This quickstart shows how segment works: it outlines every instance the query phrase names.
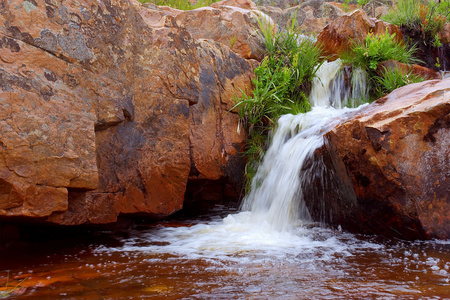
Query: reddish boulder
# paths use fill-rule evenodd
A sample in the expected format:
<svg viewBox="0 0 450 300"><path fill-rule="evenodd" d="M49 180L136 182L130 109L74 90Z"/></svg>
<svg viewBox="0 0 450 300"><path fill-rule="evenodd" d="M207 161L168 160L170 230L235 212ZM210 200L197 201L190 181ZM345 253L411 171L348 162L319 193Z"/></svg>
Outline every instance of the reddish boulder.
<svg viewBox="0 0 450 300"><path fill-rule="evenodd" d="M187 183L194 168L206 180L216 181L219 177L223 185L227 184L243 165L234 164L237 150L245 137L235 133L238 122L237 114L227 112L231 106L233 95L251 87L253 63L232 52L228 47L211 41L198 41L174 21L174 16L146 8L134 0L106 1L79 0L75 1L13 1L2 2L0 15L0 111L0 216L12 217L17 216L69 225L88 223L113 223L119 214L144 214L155 217L164 217L182 208Z"/></svg>
<svg viewBox="0 0 450 300"><path fill-rule="evenodd" d="M316 152L316 158L326 166L323 178L316 178L310 186L323 188L320 196L309 188L309 194L313 193L316 199L323 199L322 203L309 203L312 212L316 218L329 223L341 225L349 230L371 234L378 234L405 239L428 238L450 239L450 90L450 79L423 82L403 87L365 107L325 135L325 146Z"/></svg>
<svg viewBox="0 0 450 300"><path fill-rule="evenodd" d="M386 31L390 34L395 34L396 40L399 42L403 42L403 36L401 30L397 26L378 20L369 18L363 10L357 10L349 14L339 17L325 27L322 32L318 35L317 40L323 47L323 54L328 56L332 59L336 59L339 54L349 50L349 48L352 42L363 41L369 33L378 34L384 34Z"/></svg>
<svg viewBox="0 0 450 300"><path fill-rule="evenodd" d="M343 3L330 1L329 3L337 7L343 11L350 12L352 12L358 9L358 5L354 4Z"/></svg>
<svg viewBox="0 0 450 300"><path fill-rule="evenodd" d="M383 2L375 0L371 0L362 6L362 9L371 17L379 19L380 19L389 12L390 8L391 5L392 7L392 2L384 1Z"/></svg>

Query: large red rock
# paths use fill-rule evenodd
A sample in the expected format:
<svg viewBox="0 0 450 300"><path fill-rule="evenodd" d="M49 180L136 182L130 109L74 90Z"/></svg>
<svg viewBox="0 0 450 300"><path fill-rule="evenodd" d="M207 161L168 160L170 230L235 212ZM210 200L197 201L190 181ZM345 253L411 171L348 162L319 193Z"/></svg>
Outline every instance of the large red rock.
<svg viewBox="0 0 450 300"><path fill-rule="evenodd" d="M386 31L390 34L395 34L395 37L398 42L403 42L403 36L399 27L376 19L369 18L365 12L360 9L337 18L325 27L320 33L317 38L317 42L323 46L323 54L329 56L330 59L337 58L339 54L348 51L352 42L363 41L369 33L378 34L384 34Z"/></svg>
<svg viewBox="0 0 450 300"><path fill-rule="evenodd" d="M25 1L14 0L0 2L0 162L0 217L25 217L63 224L102 223L114 222L119 214L144 214L155 217L167 216L182 208L188 179L193 169L197 170L196 176L226 184L243 165L236 165L237 150L243 144L244 136L236 133L238 118L236 114L228 112L235 94L251 87L253 63L232 52L227 46L211 41L194 39L184 27L178 25L173 16L145 8L135 0L78 1L42 0Z"/></svg>
<svg viewBox="0 0 450 300"><path fill-rule="evenodd" d="M316 189L309 188L309 194L320 200L308 204L315 217L329 223L337 224L354 231L372 234L378 234L405 239L428 238L450 239L450 79L428 81L403 87L365 107L359 112L325 134L325 147L317 151L316 158L326 166L321 178L317 177L311 185Z"/></svg>

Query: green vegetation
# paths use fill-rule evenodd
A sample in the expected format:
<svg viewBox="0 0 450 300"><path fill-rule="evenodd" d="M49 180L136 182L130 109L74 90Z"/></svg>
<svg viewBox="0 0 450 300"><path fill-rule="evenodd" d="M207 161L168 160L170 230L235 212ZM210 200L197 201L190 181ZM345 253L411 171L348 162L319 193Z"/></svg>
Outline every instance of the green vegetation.
<svg viewBox="0 0 450 300"><path fill-rule="evenodd" d="M445 22L449 21L450 13L450 0L445 0L438 2L432 1L398 0L396 4L388 14L383 17L383 20L396 25L405 27L414 32L420 35L425 44L429 44L440 45L438 34L442 29Z"/></svg>
<svg viewBox="0 0 450 300"><path fill-rule="evenodd" d="M202 0L192 1L192 2L188 0L137 0L140 2L144 4L145 3L152 3L159 6L167 6L178 9L183 10L190 10L198 8L207 6L213 3L217 2L217 0Z"/></svg>
<svg viewBox="0 0 450 300"><path fill-rule="evenodd" d="M442 0L437 3L432 4L435 8L437 13L441 15L446 17L446 21L449 22L450 22L450 0Z"/></svg>
<svg viewBox="0 0 450 300"><path fill-rule="evenodd" d="M369 33L363 42L352 42L350 51L340 56L344 63L352 65L354 67L358 67L367 72L369 80L369 90L372 98L377 98L386 93L390 92L397 87L394 82L400 84L400 82L406 83L410 81L412 77L407 74L403 75L399 72L393 74L389 71L384 71L381 77L376 74L380 72L379 67L379 63L390 60L394 60L406 64L417 62L413 56L415 49L414 47L408 49L406 45L402 43L398 43L395 39L395 34L392 35L386 32L384 35L374 35ZM406 77L400 79L397 77L402 75ZM394 78L398 81L393 82Z"/></svg>
<svg viewBox="0 0 450 300"><path fill-rule="evenodd" d="M370 33L366 36L365 40L361 42L352 42L350 52L344 54L342 58L345 62L350 63L355 66L363 69L369 72L373 72L376 70L379 63L388 60L395 60L404 63L412 63L416 61L413 59L414 48L409 49L403 44L398 43L395 39L395 34L386 33L382 35L374 35Z"/></svg>
<svg viewBox="0 0 450 300"><path fill-rule="evenodd" d="M232 50L237 40L237 38L238 37L234 36L232 38L231 36L230 43L230 47Z"/></svg>
<svg viewBox="0 0 450 300"><path fill-rule="evenodd" d="M250 95L244 93L240 99L236 99L236 108L249 135L246 147L245 155L248 159L246 174L248 183L250 183L266 147L268 133L274 126L279 117L284 114L290 113L295 114L310 111L310 105L306 95L309 91L311 82L317 70L321 64L321 49L314 41L306 37L302 39L295 27L295 15L289 28L284 32L277 32L275 25L269 24L260 18L259 23L261 29L260 33L266 46L266 55L260 66L255 69L256 77L253 82L255 87Z"/></svg>
<svg viewBox="0 0 450 300"><path fill-rule="evenodd" d="M410 84L423 81L426 79L418 75L412 74L410 71L406 74L397 68L393 69L384 69L381 76L376 76L374 77L376 84L378 96L380 97L391 92L392 91L400 87Z"/></svg>
<svg viewBox="0 0 450 300"><path fill-rule="evenodd" d="M369 3L371 0L357 0L357 4L361 6L362 7Z"/></svg>
<svg viewBox="0 0 450 300"><path fill-rule="evenodd" d="M351 0L344 0L342 4L342 5L344 12L349 12L349 5L351 4Z"/></svg>

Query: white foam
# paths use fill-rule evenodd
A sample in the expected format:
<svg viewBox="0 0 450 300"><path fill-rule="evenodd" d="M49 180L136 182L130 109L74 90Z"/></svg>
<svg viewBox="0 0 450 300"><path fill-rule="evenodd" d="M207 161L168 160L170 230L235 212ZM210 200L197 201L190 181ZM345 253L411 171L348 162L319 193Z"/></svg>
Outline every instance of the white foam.
<svg viewBox="0 0 450 300"><path fill-rule="evenodd" d="M292 231L279 232L266 222L256 223L251 212L241 212L236 214L229 215L222 220L199 224L189 227L160 227L145 231L134 232L133 237L123 240L123 247L98 247L94 252L123 252L132 255L137 253L166 254L173 255L175 260L181 257L188 259L213 259L214 265L221 261L233 261L241 264L261 262L300 261L304 262L330 261L340 257L347 257L352 255L360 249L381 249L382 245L359 240L350 234L319 227L311 228L299 227Z"/></svg>

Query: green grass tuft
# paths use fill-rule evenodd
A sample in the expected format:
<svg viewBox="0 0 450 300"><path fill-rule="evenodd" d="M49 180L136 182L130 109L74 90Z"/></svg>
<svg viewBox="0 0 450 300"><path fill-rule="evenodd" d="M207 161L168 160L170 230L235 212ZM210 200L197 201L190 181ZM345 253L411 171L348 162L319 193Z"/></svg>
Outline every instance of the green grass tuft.
<svg viewBox="0 0 450 300"><path fill-rule="evenodd" d="M143 4L148 3L152 3L159 6L167 6L178 9L183 10L190 10L211 5L213 3L217 2L217 0L198 0L194 2L192 2L188 0L137 0Z"/></svg>
<svg viewBox="0 0 450 300"><path fill-rule="evenodd" d="M402 63L411 63L416 62L413 55L415 51L415 48L408 48L403 44L399 44L395 39L395 34L386 33L382 35L374 35L370 33L366 36L365 40L361 42L351 42L350 51L342 55L342 59L344 63L348 63L361 68L369 72L377 70L378 63L389 60L395 60Z"/></svg>
<svg viewBox="0 0 450 300"><path fill-rule="evenodd" d="M398 0L395 6L391 9L389 13L384 16L383 20L398 26L403 26L414 32L418 33L426 44L439 44L438 38L438 34L442 29L445 23L450 21L450 0L445 0L437 2L433 1Z"/></svg>
<svg viewBox="0 0 450 300"><path fill-rule="evenodd" d="M408 48L407 45L398 43L395 39L395 35L392 35L386 32L384 35L378 35L368 34L364 41L360 42L351 42L350 50L346 53L342 54L341 58L345 64L351 65L355 68L360 68L367 73L369 80L369 93L371 98L375 99L380 97L384 94L394 90L389 87L395 85L393 80L396 79L401 80L397 77L393 78L378 77L377 72L379 63L390 60L394 60L402 63L409 64L418 62L418 60L414 58L415 47ZM384 72L389 76L395 76L388 72ZM384 81L386 81L386 85L382 85Z"/></svg>
<svg viewBox="0 0 450 300"><path fill-rule="evenodd" d="M246 174L248 187L267 146L267 136L281 115L289 113L295 114L309 111L311 107L306 95L309 91L312 80L321 64L321 48L310 38L302 37L295 28L295 15L290 26L285 32L277 32L275 25L270 24L260 17L259 24L261 29L259 33L264 41L266 49L266 55L260 65L255 70L254 88L251 95L243 94L241 98L236 100L236 106L241 120L249 134L245 155L248 159Z"/></svg>
<svg viewBox="0 0 450 300"><path fill-rule="evenodd" d="M421 82L425 80L425 78L421 76L413 74L409 72L405 74L397 68L392 69L384 69L382 76L377 76L374 78L376 82L377 92L380 97L391 92L396 89L406 85L414 83Z"/></svg>

